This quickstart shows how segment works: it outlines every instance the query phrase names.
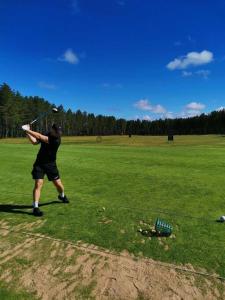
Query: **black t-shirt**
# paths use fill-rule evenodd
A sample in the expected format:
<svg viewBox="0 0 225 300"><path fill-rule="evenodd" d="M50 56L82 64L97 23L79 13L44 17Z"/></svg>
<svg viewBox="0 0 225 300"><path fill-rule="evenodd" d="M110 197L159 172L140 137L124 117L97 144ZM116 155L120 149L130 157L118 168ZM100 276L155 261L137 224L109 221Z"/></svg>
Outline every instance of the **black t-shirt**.
<svg viewBox="0 0 225 300"><path fill-rule="evenodd" d="M60 137L56 137L49 133L48 135L49 143L41 142L41 146L39 151L37 155L36 163L48 163L55 162L56 160L56 155L59 147L61 143L61 139Z"/></svg>

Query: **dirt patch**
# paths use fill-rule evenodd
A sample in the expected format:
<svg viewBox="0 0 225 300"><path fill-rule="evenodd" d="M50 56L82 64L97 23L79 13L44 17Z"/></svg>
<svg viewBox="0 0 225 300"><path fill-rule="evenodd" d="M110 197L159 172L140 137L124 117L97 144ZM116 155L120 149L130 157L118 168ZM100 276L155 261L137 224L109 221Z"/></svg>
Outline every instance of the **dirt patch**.
<svg viewBox="0 0 225 300"><path fill-rule="evenodd" d="M29 225L23 224L17 228L17 233L11 231L8 225L5 222L3 227L11 233L6 235L3 230L0 230L1 245L8 245L0 248L0 280L5 282L10 286L19 286L31 293L35 292L40 299L47 300L56 299L60 300L65 299L95 299L99 300L114 299L155 299L211 299L225 298L224 288L224 284L219 281L213 279L201 277L199 281L199 276L179 271L149 259L136 259L128 253L124 252L117 256L109 251L102 250L94 245L82 244L82 242L75 244L49 238L36 234L32 234L31 229L42 225L35 222ZM190 269L194 270L193 266L186 266ZM25 229L27 230L27 234L22 233ZM1 221L0 227L3 225Z"/></svg>

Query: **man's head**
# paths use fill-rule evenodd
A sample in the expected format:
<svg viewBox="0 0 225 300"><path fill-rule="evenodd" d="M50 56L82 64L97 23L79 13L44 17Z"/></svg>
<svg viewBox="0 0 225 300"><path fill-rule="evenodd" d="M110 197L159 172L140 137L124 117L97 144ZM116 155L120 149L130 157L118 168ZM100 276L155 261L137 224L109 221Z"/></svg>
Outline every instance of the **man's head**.
<svg viewBox="0 0 225 300"><path fill-rule="evenodd" d="M54 123L52 126L52 127L50 132L52 136L56 137L60 137L62 135L62 131L61 127Z"/></svg>

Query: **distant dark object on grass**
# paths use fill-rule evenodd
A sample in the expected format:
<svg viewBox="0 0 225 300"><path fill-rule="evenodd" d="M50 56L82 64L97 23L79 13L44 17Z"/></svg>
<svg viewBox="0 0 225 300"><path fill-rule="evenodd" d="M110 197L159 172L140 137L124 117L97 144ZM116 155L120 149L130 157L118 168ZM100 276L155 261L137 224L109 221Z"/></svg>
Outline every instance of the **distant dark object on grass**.
<svg viewBox="0 0 225 300"><path fill-rule="evenodd" d="M174 141L174 136L172 135L168 135L168 141Z"/></svg>
<svg viewBox="0 0 225 300"><path fill-rule="evenodd" d="M103 142L102 141L102 137L101 136L97 136L96 138L96 142L99 143Z"/></svg>
<svg viewBox="0 0 225 300"><path fill-rule="evenodd" d="M168 141L174 141L174 131L172 130L168 130Z"/></svg>
<svg viewBox="0 0 225 300"><path fill-rule="evenodd" d="M133 135L129 134L129 138L133 137L131 136Z"/></svg>

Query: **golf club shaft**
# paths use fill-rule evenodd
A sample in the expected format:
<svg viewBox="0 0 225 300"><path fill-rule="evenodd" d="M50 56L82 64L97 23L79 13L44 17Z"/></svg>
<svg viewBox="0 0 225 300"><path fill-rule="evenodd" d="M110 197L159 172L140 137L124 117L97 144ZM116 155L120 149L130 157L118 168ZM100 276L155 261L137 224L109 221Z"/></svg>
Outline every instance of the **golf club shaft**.
<svg viewBox="0 0 225 300"><path fill-rule="evenodd" d="M30 122L30 126L31 125L41 119L45 117L52 112L52 110L41 114L34 120Z"/></svg>

